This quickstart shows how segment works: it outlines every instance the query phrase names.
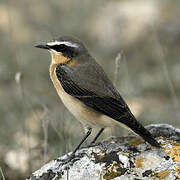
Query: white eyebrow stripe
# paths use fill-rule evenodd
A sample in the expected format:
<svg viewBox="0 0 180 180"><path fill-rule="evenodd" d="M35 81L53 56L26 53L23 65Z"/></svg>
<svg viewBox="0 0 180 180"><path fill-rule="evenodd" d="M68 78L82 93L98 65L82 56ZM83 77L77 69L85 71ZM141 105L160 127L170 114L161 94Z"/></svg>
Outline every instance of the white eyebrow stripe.
<svg viewBox="0 0 180 180"><path fill-rule="evenodd" d="M77 44L66 41L55 41L47 43L47 45L51 46L64 44L65 45L71 47L78 47L78 45Z"/></svg>

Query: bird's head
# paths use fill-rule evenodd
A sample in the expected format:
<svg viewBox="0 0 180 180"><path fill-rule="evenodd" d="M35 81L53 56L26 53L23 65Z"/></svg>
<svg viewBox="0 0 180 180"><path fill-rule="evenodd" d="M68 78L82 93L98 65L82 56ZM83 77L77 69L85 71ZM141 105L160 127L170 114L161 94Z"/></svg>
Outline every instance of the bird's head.
<svg viewBox="0 0 180 180"><path fill-rule="evenodd" d="M87 53L87 51L84 45L78 40L74 38L70 37L62 37L58 38L45 44L37 45L34 47L45 49L49 51L50 51L52 58L52 63L57 64L64 64L68 63L70 65L74 65L76 62L78 57L83 55Z"/></svg>

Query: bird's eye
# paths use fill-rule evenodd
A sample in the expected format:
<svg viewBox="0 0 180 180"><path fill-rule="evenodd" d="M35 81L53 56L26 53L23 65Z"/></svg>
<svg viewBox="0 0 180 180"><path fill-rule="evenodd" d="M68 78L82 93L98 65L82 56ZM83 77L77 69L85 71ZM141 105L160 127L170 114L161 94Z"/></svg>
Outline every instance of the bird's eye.
<svg viewBox="0 0 180 180"><path fill-rule="evenodd" d="M60 50L63 50L67 47L63 44L60 44L59 47Z"/></svg>

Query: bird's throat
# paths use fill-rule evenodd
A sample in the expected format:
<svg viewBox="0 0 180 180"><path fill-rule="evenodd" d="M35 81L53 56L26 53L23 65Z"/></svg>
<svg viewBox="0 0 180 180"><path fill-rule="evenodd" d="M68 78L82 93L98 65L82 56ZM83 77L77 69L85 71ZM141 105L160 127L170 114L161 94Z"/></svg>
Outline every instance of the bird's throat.
<svg viewBox="0 0 180 180"><path fill-rule="evenodd" d="M62 55L62 53L58 53L53 51L51 51L52 62L50 63L55 64L66 64L70 59Z"/></svg>

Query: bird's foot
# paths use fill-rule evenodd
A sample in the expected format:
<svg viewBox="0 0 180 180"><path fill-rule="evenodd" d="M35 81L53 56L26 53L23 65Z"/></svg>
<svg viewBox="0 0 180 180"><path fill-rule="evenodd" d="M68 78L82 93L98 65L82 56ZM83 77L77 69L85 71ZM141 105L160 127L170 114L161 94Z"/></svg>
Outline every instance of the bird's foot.
<svg viewBox="0 0 180 180"><path fill-rule="evenodd" d="M65 159L61 160L62 161L62 165L64 165L70 163L75 157L75 153L70 154L72 155L67 155L69 156Z"/></svg>
<svg viewBox="0 0 180 180"><path fill-rule="evenodd" d="M86 156L86 153L80 153L76 155L75 153L71 153L68 157L62 160L61 161L61 165L68 165L69 164L70 165L82 158L85 154Z"/></svg>
<svg viewBox="0 0 180 180"><path fill-rule="evenodd" d="M86 148L93 147L97 145L95 142L91 142Z"/></svg>

